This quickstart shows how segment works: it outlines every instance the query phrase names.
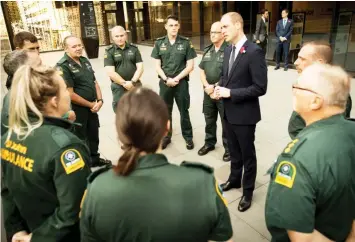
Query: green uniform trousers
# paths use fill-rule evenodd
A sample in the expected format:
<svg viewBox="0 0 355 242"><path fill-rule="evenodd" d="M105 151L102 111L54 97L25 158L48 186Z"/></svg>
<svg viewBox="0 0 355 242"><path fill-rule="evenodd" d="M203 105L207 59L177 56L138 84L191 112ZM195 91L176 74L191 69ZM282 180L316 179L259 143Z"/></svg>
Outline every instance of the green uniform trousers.
<svg viewBox="0 0 355 242"><path fill-rule="evenodd" d="M121 85L117 84L113 82L112 81L111 88L111 89L113 97L112 107L114 112L116 113L117 105L120 99L124 94L127 90ZM137 86L142 86L142 83L140 81L136 81L138 82L134 85Z"/></svg>
<svg viewBox="0 0 355 242"><path fill-rule="evenodd" d="M81 126L75 126L73 133L76 135L87 144L90 150L91 156L91 163L99 163L100 154L98 153L99 143L99 126L100 128L98 113L92 113L89 108L73 104L72 103L72 108L76 115L76 121L74 122L81 124Z"/></svg>
<svg viewBox="0 0 355 242"><path fill-rule="evenodd" d="M217 126L218 112L220 115L222 126L222 139L223 145L226 151L228 151L227 140L224 124L224 118L223 120L224 113L223 104L222 100L215 100L211 99L204 91L203 110L206 124L205 129L205 144L209 147L214 147L217 141L216 132L217 134Z"/></svg>
<svg viewBox="0 0 355 242"><path fill-rule="evenodd" d="M167 105L169 113L170 121L170 128L169 132L167 136L171 139L172 133L172 112L173 108L174 100L175 99L177 105L180 113L180 118L182 134L185 141L191 141L193 137L192 126L190 120L189 111L190 104L189 85L187 79L181 79L179 84L174 87L168 87L161 79L159 83L160 89L160 95Z"/></svg>

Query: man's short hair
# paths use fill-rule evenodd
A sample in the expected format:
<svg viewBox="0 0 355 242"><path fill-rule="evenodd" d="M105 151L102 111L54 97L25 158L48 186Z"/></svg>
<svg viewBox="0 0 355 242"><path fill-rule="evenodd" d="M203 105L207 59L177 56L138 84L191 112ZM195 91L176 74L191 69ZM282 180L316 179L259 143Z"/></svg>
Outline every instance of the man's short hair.
<svg viewBox="0 0 355 242"><path fill-rule="evenodd" d="M28 58L27 51L25 50L15 50L13 51L8 53L4 58L3 66L4 70L8 76L13 76L16 71L19 67L27 62Z"/></svg>
<svg viewBox="0 0 355 242"><path fill-rule="evenodd" d="M260 14L266 14L264 13L269 11L266 9L262 9L260 12Z"/></svg>
<svg viewBox="0 0 355 242"><path fill-rule="evenodd" d="M78 37L73 35L70 35L66 36L63 40L63 48L65 49L67 46L67 40L70 38L78 38Z"/></svg>
<svg viewBox="0 0 355 242"><path fill-rule="evenodd" d="M239 13L235 12L229 12L225 14L222 17L227 15L228 16L230 17L233 24L237 23L237 22L241 23L242 27L244 26L244 22L242 17Z"/></svg>
<svg viewBox="0 0 355 242"><path fill-rule="evenodd" d="M331 46L328 42L324 41L309 41L311 42L307 42L302 46L306 46L309 45L314 47L314 54L313 58L316 59L323 59L324 63L331 64L332 62L333 55L332 51Z"/></svg>
<svg viewBox="0 0 355 242"><path fill-rule="evenodd" d="M289 14L289 10L285 8L286 9L281 10L284 11L288 14Z"/></svg>
<svg viewBox="0 0 355 242"><path fill-rule="evenodd" d="M21 31L23 32L20 32L15 35L13 40L15 47L22 49L25 41L28 41L32 43L37 43L38 41L37 37L31 33L26 31Z"/></svg>
<svg viewBox="0 0 355 242"><path fill-rule="evenodd" d="M178 17L174 15L171 15L167 16L167 17L165 21L165 24L167 24L168 20L171 19L176 20L174 21L179 21Z"/></svg>
<svg viewBox="0 0 355 242"><path fill-rule="evenodd" d="M312 76L312 80L310 82L316 92L322 95L326 104L327 105L340 107L345 109L350 90L351 80L350 76L339 66L333 66L326 64L315 63L308 67L303 71L302 75L306 74Z"/></svg>

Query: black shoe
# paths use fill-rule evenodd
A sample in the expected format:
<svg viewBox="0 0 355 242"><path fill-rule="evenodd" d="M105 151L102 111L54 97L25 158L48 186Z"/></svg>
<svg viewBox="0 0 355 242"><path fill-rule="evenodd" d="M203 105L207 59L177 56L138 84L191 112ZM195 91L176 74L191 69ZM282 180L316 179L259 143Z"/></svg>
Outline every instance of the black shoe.
<svg viewBox="0 0 355 242"><path fill-rule="evenodd" d="M237 184L234 184L228 181L227 182L220 185L223 191L228 191L233 188L239 189L240 187L241 189L241 185Z"/></svg>
<svg viewBox="0 0 355 242"><path fill-rule="evenodd" d="M98 161L91 164L91 167L96 167L107 166L111 166L112 164L113 163L109 160L103 159L104 158L99 158L99 160Z"/></svg>
<svg viewBox="0 0 355 242"><path fill-rule="evenodd" d="M163 139L162 146L163 151L168 145L169 144L171 143L171 138L167 137L166 137Z"/></svg>
<svg viewBox="0 0 355 242"><path fill-rule="evenodd" d="M242 197L239 203L238 207L238 211L243 212L247 210L251 207L252 199L251 197L243 196Z"/></svg>
<svg viewBox="0 0 355 242"><path fill-rule="evenodd" d="M210 151L214 150L216 148L213 146L209 146L205 145L198 151L198 155L202 156L207 154Z"/></svg>
<svg viewBox="0 0 355 242"><path fill-rule="evenodd" d="M224 161L226 162L231 161L231 159L229 151L225 151L224 155L223 156L223 161Z"/></svg>
<svg viewBox="0 0 355 242"><path fill-rule="evenodd" d="M192 150L194 148L194 144L192 140L188 141L186 141L186 147L188 150Z"/></svg>
<svg viewBox="0 0 355 242"><path fill-rule="evenodd" d="M288 71L288 67L286 67L285 66L284 71Z"/></svg>
<svg viewBox="0 0 355 242"><path fill-rule="evenodd" d="M273 69L276 70L281 69L279 68L281 67L277 66Z"/></svg>

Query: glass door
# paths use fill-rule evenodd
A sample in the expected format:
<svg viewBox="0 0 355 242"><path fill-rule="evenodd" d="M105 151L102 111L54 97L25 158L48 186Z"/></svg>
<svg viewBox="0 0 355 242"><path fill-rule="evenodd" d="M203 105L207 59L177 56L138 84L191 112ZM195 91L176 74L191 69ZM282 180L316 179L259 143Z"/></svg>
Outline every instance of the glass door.
<svg viewBox="0 0 355 242"><path fill-rule="evenodd" d="M352 15L350 29L348 40L346 57L345 60L345 69L348 71L355 72L355 12L353 12Z"/></svg>

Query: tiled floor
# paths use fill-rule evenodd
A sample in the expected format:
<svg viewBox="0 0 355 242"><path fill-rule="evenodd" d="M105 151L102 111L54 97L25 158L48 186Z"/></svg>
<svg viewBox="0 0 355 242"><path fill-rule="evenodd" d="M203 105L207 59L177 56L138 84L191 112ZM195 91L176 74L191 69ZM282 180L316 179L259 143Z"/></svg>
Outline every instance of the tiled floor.
<svg viewBox="0 0 355 242"><path fill-rule="evenodd" d="M229 203L229 208L234 230L234 241L249 242L262 242L270 240L270 236L266 228L264 217L264 209L269 177L265 175L266 171L276 158L280 151L289 141L287 130L288 119L292 110L292 95L291 88L292 82L296 80L297 74L295 70L290 70L286 73L282 70L274 71L270 65L268 75L268 90L266 95L260 98L262 117L262 121L257 125L255 142L258 161L258 170L256 188L252 207L247 211L243 213L238 212L237 208L239 200L242 194L240 189L226 192L225 196ZM164 152L172 163L180 164L184 160L202 162L215 168L215 174L218 181L222 182L226 180L229 174L229 163L223 162L222 157L224 151L221 141L221 128L218 120L218 142L215 150L202 157L197 155L197 151L204 143L204 118L202 111L203 92L199 77L199 70L198 65L202 56L200 54L195 60L195 68L190 77L190 91L191 99L190 116L194 131L195 148L191 151L187 150L181 134L179 113L175 104L173 114L173 137L172 142ZM104 47L100 47L100 57L91 61L102 90L105 103L99 113L101 126L100 133L100 151L103 156L116 162L121 152L117 140L114 122L114 114L111 107L112 96L110 88L110 82L104 71L103 62L103 55ZM143 58L145 70L142 79L144 85L158 92L158 79L154 67L154 61L150 56L152 48L147 46L139 46ZM63 52L42 53L43 62L49 65L54 65L62 56ZM2 73L2 88L6 79ZM352 88L352 96L355 97L355 88ZM351 116L355 116L354 109ZM354 78L351 84L355 85ZM4 88L1 93L4 94Z"/></svg>

